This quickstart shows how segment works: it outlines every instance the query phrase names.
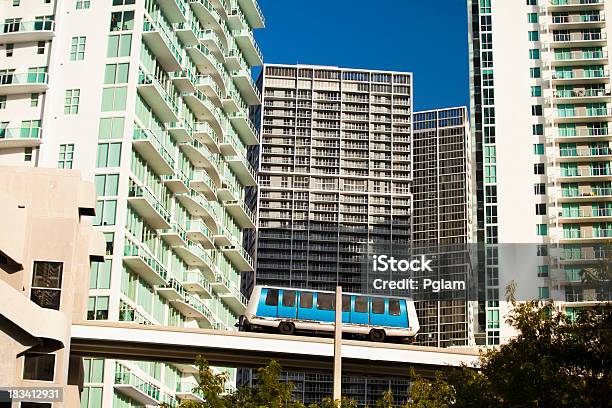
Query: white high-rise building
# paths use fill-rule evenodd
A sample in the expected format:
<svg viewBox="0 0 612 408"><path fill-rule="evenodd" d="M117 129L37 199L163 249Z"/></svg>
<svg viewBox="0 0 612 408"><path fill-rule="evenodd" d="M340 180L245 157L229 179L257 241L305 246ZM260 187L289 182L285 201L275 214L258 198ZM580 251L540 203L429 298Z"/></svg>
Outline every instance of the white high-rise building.
<svg viewBox="0 0 612 408"><path fill-rule="evenodd" d="M590 267L603 255L602 246L612 239L612 159L610 123L612 119L612 104L610 84L610 30L606 17L612 16L612 2L604 0L469 0L472 124L476 150L478 240L487 244L485 261L480 270L482 289L487 296L480 309L482 328L486 333L487 344L499 344L514 334L503 323L508 304L504 301L504 286L511 278L517 281L516 299L547 298L555 300L560 308L570 313L597 303L606 296L603 292L580 284L581 272ZM509 273L509 264L522 274ZM509 244L525 244L520 249Z"/></svg>
<svg viewBox="0 0 612 408"><path fill-rule="evenodd" d="M0 2L0 164L79 169L86 180L95 181L98 197L94 225L105 234L107 245L105 262L92 263L88 319L233 330L238 315L244 311L246 300L239 291L241 273L253 272L253 262L242 246L243 229L255 228L253 215L244 204L244 187L256 185L256 174L246 159L246 146L260 143L258 133L249 118L249 105L260 104L260 95L251 78L251 66L263 65L262 57L251 31L265 24L256 0L124 0L102 1L76 0L9 0ZM180 398L200 398L191 391L195 382L193 367L160 363L86 359L82 407L123 407L166 404L176 405Z"/></svg>

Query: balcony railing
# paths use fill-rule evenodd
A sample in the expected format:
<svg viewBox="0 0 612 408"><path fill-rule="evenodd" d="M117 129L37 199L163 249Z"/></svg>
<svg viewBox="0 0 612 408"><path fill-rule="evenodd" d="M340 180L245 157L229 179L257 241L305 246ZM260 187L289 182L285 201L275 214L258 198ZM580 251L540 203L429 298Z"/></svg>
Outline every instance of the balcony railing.
<svg viewBox="0 0 612 408"><path fill-rule="evenodd" d="M596 32L582 32L578 33L571 33L553 34L553 42L561 42L584 41L592 41L603 40L607 39L606 33Z"/></svg>
<svg viewBox="0 0 612 408"><path fill-rule="evenodd" d="M559 149L561 157L574 157L597 156L604 156L612 154L612 148L608 147L599 147L591 148L586 147L582 148L563 148Z"/></svg>
<svg viewBox="0 0 612 408"><path fill-rule="evenodd" d="M0 140L11 139L41 139L42 133L42 128L36 127L19 127L15 128L0 128Z"/></svg>
<svg viewBox="0 0 612 408"><path fill-rule="evenodd" d="M587 231L573 230L563 230L563 239L579 239L602 238L608 238L612 237L612 229L602 229L598 230Z"/></svg>
<svg viewBox="0 0 612 408"><path fill-rule="evenodd" d="M612 171L609 169L588 169L582 168L584 169L570 169L572 170L563 169L560 173L560 177L581 177L602 176L608 176L612 175Z"/></svg>
<svg viewBox="0 0 612 408"><path fill-rule="evenodd" d="M38 72L34 73L23 73L19 74L11 73L6 73L0 74L0 85L19 85L42 84L48 84L48 74L45 72Z"/></svg>
<svg viewBox="0 0 612 408"><path fill-rule="evenodd" d="M574 211L570 210L566 210L562 211L561 218L584 218L607 217L612 217L612 209L608 208L597 208L595 209L589 209Z"/></svg>
<svg viewBox="0 0 612 408"><path fill-rule="evenodd" d="M586 191L582 191L570 189L562 189L562 197L570 198L577 197L589 197L608 196L612 196L612 188L592 188Z"/></svg>
<svg viewBox="0 0 612 408"><path fill-rule="evenodd" d="M599 22L605 21L604 15L600 14L595 14L591 15L572 15L552 16L552 23L555 24L582 23Z"/></svg>

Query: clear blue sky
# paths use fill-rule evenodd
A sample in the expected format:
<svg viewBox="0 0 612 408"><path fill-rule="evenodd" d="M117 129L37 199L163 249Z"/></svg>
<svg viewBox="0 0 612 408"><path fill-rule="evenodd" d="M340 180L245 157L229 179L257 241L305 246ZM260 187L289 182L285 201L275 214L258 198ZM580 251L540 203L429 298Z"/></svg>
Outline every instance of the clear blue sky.
<svg viewBox="0 0 612 408"><path fill-rule="evenodd" d="M423 110L456 105L469 105L469 98L467 14L465 0L440 0L434 1L398 0L259 0L260 5L266 18L266 29L255 30L256 38L263 52L265 62L272 63L333 65L342 67L410 71L414 73L415 92L414 97L415 109Z"/></svg>

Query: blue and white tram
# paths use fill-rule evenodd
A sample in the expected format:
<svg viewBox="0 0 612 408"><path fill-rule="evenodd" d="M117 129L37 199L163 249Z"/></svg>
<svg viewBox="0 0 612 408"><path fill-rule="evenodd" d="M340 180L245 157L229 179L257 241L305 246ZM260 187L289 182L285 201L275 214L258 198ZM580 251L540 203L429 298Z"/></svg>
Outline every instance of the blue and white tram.
<svg viewBox="0 0 612 408"><path fill-rule="evenodd" d="M245 315L241 316L240 323L245 330L254 330L268 328L275 328L282 334L292 335L297 331L320 332L333 332L335 317L335 292L327 291L261 286L255 286L249 300ZM372 341L382 342L387 338L414 338L420 328L413 300L409 298L347 293L342 295L342 333L365 335Z"/></svg>

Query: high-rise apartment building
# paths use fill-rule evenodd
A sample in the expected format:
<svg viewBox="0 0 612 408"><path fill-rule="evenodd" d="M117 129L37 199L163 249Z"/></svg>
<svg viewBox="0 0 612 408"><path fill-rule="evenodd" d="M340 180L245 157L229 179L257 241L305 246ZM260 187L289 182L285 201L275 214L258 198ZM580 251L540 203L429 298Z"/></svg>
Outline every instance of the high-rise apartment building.
<svg viewBox="0 0 612 408"><path fill-rule="evenodd" d="M413 158L412 211L412 245L418 253L422 251L444 257L448 262L438 265L435 276L428 272L428 278L471 281L475 278L473 274L473 255L472 246L474 242L472 154L467 107L455 107L414 113L412 145ZM476 294L463 290L454 292L434 293L429 291L415 292L416 307L419 318L420 328L416 343L436 347L472 345L474 341L474 314L472 308Z"/></svg>
<svg viewBox="0 0 612 408"><path fill-rule="evenodd" d="M410 186L412 174L411 155L412 77L410 73L361 70L307 65L265 65L260 85L263 92L262 143L259 158L259 186L257 252L257 283L333 290L338 282L347 292L361 289L363 255L368 253L372 243L405 246L411 241L410 219L411 207Z"/></svg>
<svg viewBox="0 0 612 408"><path fill-rule="evenodd" d="M605 0L528 0L522 1L468 0L471 62L472 125L476 151L478 241L486 243L479 272L486 299L480 306L480 320L488 344L499 344L513 334L503 323L508 304L500 300L507 280L501 268L511 255L504 257L505 245L511 243L532 244L530 256L522 259L521 268L528 272L517 289L518 298L552 298L563 309L569 312L595 304L604 294L581 283L581 271L602 256L601 246L612 239L612 184L610 140L610 123L612 116L610 81L610 27L606 20L612 13L612 2ZM560 250L549 251L550 245L558 246Z"/></svg>
<svg viewBox="0 0 612 408"><path fill-rule="evenodd" d="M244 204L244 187L256 185L256 174L246 159L246 146L259 144L259 134L249 119L248 106L260 103L260 95L252 80L250 68L263 62L251 30L263 27L263 18L255 0L117 0L100 2L84 0L10 0L1 3L2 29L0 36L0 164L80 169L86 180L95 181L98 199L94 224L106 236L107 248L104 262L92 263L88 318L139 323L224 329L232 330L239 314L244 311L246 301L239 291L241 273L255 270L250 257L242 248L243 229L255 228L253 215ZM82 399L84 406L122 407L165 404L176 405L179 398L198 398L191 392L194 382L193 367L151 362L107 361L95 362L96 376L85 376L89 393Z"/></svg>

